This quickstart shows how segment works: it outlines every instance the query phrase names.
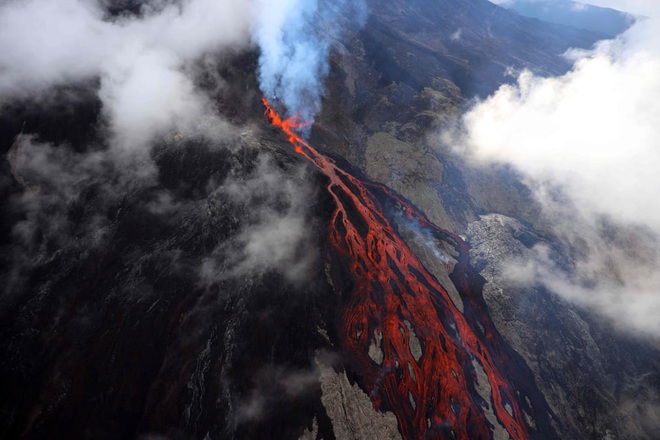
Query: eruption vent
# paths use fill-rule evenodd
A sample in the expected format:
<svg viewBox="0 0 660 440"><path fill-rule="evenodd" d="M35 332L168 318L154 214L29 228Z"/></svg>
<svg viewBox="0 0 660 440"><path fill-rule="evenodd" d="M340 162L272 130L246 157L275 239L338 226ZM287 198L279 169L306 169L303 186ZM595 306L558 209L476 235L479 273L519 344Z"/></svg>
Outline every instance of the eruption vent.
<svg viewBox="0 0 660 440"><path fill-rule="evenodd" d="M509 362L503 342L486 313L481 299L480 284L473 288L474 275L468 265L467 244L458 237L433 225L423 213L384 186L359 179L338 166L336 162L320 153L296 133L301 124L294 119L282 119L264 98L268 120L285 133L296 152L306 157L329 179L327 188L335 204L329 231L331 247L338 258L347 264L353 280L353 290L343 292L340 336L342 347L364 388L369 390L374 407L395 412L403 438L412 440L423 438L488 439L493 437L492 427L485 414L485 408L491 407L498 420L514 440L529 438L518 397L504 371ZM425 268L401 237L386 215L380 199L400 208L403 214L439 239L454 245L460 255L451 277L464 301L464 314L457 309L443 286ZM486 373L492 394L492 402L485 402L474 389L478 380L473 362L477 362ZM382 362L376 362L368 353L374 334L381 340ZM410 346L410 331L415 332L423 350L414 356Z"/></svg>

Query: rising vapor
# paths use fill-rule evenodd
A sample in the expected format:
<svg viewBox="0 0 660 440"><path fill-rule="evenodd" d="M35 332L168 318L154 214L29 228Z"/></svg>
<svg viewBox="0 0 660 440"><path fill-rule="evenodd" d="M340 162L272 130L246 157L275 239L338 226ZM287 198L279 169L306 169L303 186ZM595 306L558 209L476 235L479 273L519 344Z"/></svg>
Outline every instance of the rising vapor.
<svg viewBox="0 0 660 440"><path fill-rule="evenodd" d="M321 109L321 100L324 90L324 81L329 71L329 53L333 42L347 29L361 26L366 18L366 6L363 0L354 1L346 0L256 0L253 11L255 15L254 38L260 49L259 68L259 78L261 89L269 100L283 104L289 115L295 115L302 121L311 123Z"/></svg>
<svg viewBox="0 0 660 440"><path fill-rule="evenodd" d="M660 241L660 206L657 201L657 190L660 186L660 127L657 122L660 105L660 9L655 2L623 2L604 0L596 3L607 6L635 6L629 11L651 17L641 21L616 40L602 42L589 52L572 51L567 56L575 57L575 65L571 71L561 77L543 78L526 71L520 75L516 84L503 86L491 97L474 105L462 120L464 133L447 135L445 141L457 145L466 156L480 163L510 165L521 174L541 205L554 234L576 251L576 258L569 268L550 259L548 249L536 248L537 261L511 265L512 276L520 281L539 283L570 300L598 311L623 327L660 336L660 322L657 317L660 312L660 253L657 245Z"/></svg>

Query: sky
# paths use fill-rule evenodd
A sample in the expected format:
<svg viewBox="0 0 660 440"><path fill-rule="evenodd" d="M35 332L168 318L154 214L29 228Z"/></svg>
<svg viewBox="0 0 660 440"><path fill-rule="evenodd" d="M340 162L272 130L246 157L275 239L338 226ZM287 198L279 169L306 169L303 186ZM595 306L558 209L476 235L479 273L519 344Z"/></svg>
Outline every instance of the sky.
<svg viewBox="0 0 660 440"><path fill-rule="evenodd" d="M575 62L571 71L559 77L543 78L528 72L518 72L517 83L502 87L490 97L475 103L462 118L462 132L448 134L446 139L471 161L482 166L505 165L515 169L536 197L556 236L577 251L578 256L569 268L550 258L548 249L540 246L536 249L536 260L510 266L511 277L526 285L542 285L569 300L602 314L623 330L660 337L660 255L658 251L660 238L660 67L660 1L596 0L590 3L615 8L646 17L617 39L601 42L591 51L570 51L565 55Z"/></svg>

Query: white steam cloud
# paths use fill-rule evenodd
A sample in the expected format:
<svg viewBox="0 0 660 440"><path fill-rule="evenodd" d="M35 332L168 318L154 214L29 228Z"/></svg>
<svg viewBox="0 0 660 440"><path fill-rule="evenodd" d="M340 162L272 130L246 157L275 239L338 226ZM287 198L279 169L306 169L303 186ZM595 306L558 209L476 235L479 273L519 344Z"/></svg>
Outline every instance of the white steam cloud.
<svg viewBox="0 0 660 440"><path fill-rule="evenodd" d="M543 249L537 249L537 260L518 267L515 274L519 280L542 283L564 297L595 310L628 328L660 336L660 249L660 204L657 197L660 184L660 58L660 6L654 1L602 1L594 2L648 16L616 40L601 42L593 51L568 53L576 60L573 70L561 77L542 78L523 71L515 85L503 86L492 96L476 105L463 116L463 132L447 134L446 141L459 145L467 156L481 163L510 165L523 175L526 183L533 191L555 233L578 253L572 270L554 266Z"/></svg>
<svg viewBox="0 0 660 440"><path fill-rule="evenodd" d="M188 70L193 62L205 54L249 44L251 17L249 3L226 0L191 0L179 2L144 1L141 17L108 18L100 0L27 0L4 2L0 8L0 105L11 100L40 97L54 86L74 84L84 80L100 78L99 96L114 139L113 145L122 149L137 150L161 130L191 128L210 113L207 99L196 90Z"/></svg>
<svg viewBox="0 0 660 440"><path fill-rule="evenodd" d="M256 0L254 6L256 21L254 28L254 39L261 49L259 64L259 79L262 90L268 99L276 100L283 104L290 115L296 115L301 121L311 122L321 109L321 100L324 90L324 81L329 71L329 54L332 43L348 28L362 25L366 17L366 7L363 0Z"/></svg>

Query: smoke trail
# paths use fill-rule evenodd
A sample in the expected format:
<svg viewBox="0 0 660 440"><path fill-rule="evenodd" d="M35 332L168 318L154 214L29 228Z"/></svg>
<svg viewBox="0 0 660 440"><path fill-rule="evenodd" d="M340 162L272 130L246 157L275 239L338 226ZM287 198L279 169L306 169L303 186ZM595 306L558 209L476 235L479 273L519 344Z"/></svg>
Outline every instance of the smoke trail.
<svg viewBox="0 0 660 440"><path fill-rule="evenodd" d="M353 1L347 0L256 0L254 4L255 23L253 37L261 52L259 63L259 78L261 89L268 99L278 102L285 106L289 115L295 115L305 122L311 122L321 109L321 100L324 90L323 83L329 71L329 55L332 42L340 37L348 29L361 27L366 18L366 6L364 0Z"/></svg>

